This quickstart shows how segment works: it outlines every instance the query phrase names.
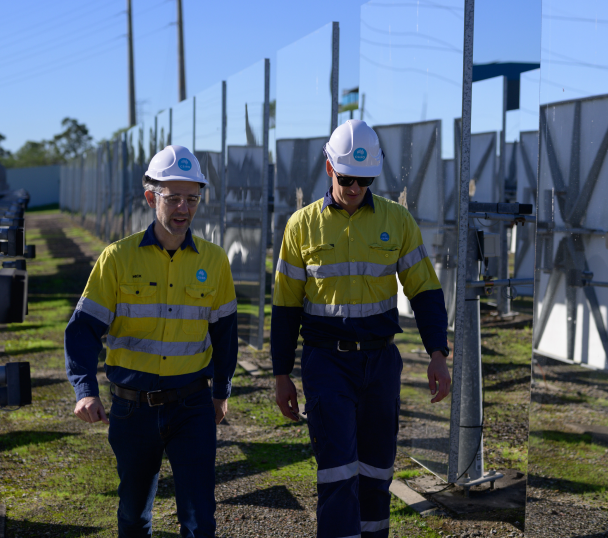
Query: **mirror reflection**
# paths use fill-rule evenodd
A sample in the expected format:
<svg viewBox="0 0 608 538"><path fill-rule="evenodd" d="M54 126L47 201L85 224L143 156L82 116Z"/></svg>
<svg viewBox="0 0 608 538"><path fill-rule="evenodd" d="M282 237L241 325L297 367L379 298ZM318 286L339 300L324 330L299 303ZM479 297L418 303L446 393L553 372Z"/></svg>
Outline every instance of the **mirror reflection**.
<svg viewBox="0 0 608 538"><path fill-rule="evenodd" d="M359 110L361 118L376 130L385 154L383 170L371 188L373 192L407 206L420 227L425 246L442 284L448 309L454 295L454 262L455 232L454 213L446 215L446 199L453 188L459 164L455 150L455 126L462 110L462 58L464 1L443 1L439 2L395 3L371 2L361 7L361 19ZM402 424L398 443L403 456L407 454L444 480L448 471L450 398L431 406L426 378L427 356L418 337L409 303L400 289L399 307L404 335L397 335L396 341L404 359L402 399Z"/></svg>
<svg viewBox="0 0 608 538"><path fill-rule="evenodd" d="M608 483L606 441L608 411L604 404L607 394L608 332L606 326L608 252L607 248L608 220L604 201L608 192L608 169L605 162L608 149L608 68L602 54L608 44L605 28L608 21L608 7L604 3L585 0L575 6L562 0L543 0L542 63L540 81L540 147L538 193L538 215L536 245L532 400L530 414L530 438L527 528L534 537L546 531L544 513L558 510L564 514L560 524L548 527L554 536L578 537L583 526L587 535L606 531L608 520L603 509L608 501L604 487Z"/></svg>

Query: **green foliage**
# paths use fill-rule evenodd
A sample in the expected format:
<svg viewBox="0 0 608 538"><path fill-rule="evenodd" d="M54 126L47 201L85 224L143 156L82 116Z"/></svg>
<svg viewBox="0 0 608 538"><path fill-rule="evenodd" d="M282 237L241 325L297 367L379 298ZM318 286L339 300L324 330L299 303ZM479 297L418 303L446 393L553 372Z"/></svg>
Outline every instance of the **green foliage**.
<svg viewBox="0 0 608 538"><path fill-rule="evenodd" d="M9 168L18 168L62 164L92 147L92 138L85 124L79 122L73 118L65 117L61 123L63 130L50 140L34 141L29 140L14 154L0 147L0 163ZM0 135L0 142L6 138Z"/></svg>

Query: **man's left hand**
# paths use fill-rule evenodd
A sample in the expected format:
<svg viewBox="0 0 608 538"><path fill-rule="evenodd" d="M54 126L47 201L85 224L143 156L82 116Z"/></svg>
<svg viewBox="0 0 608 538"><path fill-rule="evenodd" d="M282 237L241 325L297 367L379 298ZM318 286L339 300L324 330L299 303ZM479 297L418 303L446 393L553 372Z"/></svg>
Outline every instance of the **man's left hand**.
<svg viewBox="0 0 608 538"><path fill-rule="evenodd" d="M215 410L216 417L215 420L216 424L219 425L227 413L227 399L217 399L213 398L213 403Z"/></svg>
<svg viewBox="0 0 608 538"><path fill-rule="evenodd" d="M449 394L451 382L450 374L446 363L446 359L440 351L436 351L432 354L430 363L427 370L427 374L429 382L429 387L431 394L436 396L431 401L431 403L435 403L441 401Z"/></svg>

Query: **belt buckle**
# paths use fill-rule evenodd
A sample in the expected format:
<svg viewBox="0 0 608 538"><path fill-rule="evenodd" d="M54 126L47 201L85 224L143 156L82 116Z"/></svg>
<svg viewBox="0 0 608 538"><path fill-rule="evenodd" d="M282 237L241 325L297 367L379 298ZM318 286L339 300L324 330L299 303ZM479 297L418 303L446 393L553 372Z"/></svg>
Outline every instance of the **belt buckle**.
<svg viewBox="0 0 608 538"><path fill-rule="evenodd" d="M337 346L337 350L340 352L347 352L351 350L345 349L341 349L340 346L340 340L338 340ZM354 342L357 344L357 348L356 351L360 351L360 342Z"/></svg>
<svg viewBox="0 0 608 538"><path fill-rule="evenodd" d="M162 390L159 390L155 391L148 391L146 394L147 399L149 407L160 406L164 404L162 403L155 403L157 404L152 403L150 396L152 394L154 394L162 392Z"/></svg>

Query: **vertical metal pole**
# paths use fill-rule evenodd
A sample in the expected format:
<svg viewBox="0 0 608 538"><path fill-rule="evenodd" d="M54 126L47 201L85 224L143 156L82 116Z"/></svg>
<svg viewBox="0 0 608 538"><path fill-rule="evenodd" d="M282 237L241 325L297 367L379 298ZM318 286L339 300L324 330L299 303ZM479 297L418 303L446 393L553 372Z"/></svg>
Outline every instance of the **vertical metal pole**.
<svg viewBox="0 0 608 538"><path fill-rule="evenodd" d="M127 0L127 28L128 50L128 63L129 97L129 126L132 127L136 125L136 116L135 93L134 70L133 35L132 32L132 13L131 0Z"/></svg>
<svg viewBox="0 0 608 538"><path fill-rule="evenodd" d="M196 137L196 96L193 96L192 101L193 101L192 122L192 129L193 133L192 138L192 153L196 152L195 151Z"/></svg>
<svg viewBox="0 0 608 538"><path fill-rule="evenodd" d="M178 101L180 102L186 99L185 65L183 38L182 0L177 0L177 10L178 54Z"/></svg>
<svg viewBox="0 0 608 538"><path fill-rule="evenodd" d="M332 22L332 60L331 83L331 97L332 101L331 112L331 130L330 135L337 128L338 124L339 92L339 32L339 22Z"/></svg>
<svg viewBox="0 0 608 538"><path fill-rule="evenodd" d="M460 414L460 434L458 454L458 477L463 476L466 472L472 480L483 477L483 463L482 424L483 414L482 371L480 329L480 302L477 289L471 288L465 291L463 348ZM469 224L466 266L466 280L478 280L480 258L477 231L472 220Z"/></svg>
<svg viewBox="0 0 608 538"><path fill-rule="evenodd" d="M460 176L460 182L458 194L457 215L458 221L457 278L455 308L455 324L452 398L450 428L450 444L448 466L448 482L455 482L458 477L458 458L460 431L460 411L463 355L464 356L465 303L467 256L469 190L470 168L472 87L474 20L475 0L465 0L464 27L462 107L462 124Z"/></svg>
<svg viewBox="0 0 608 538"><path fill-rule="evenodd" d="M260 261L260 289L259 302L258 347L261 350L263 346L264 326L264 313L266 290L266 260L268 220L269 172L269 124L270 102L269 98L270 78L270 63L269 59L265 59L264 108L263 133L262 185L261 216Z"/></svg>
<svg viewBox="0 0 608 538"><path fill-rule="evenodd" d="M220 246L224 247L226 198L226 147L227 125L227 86L226 81L222 81L222 117L221 138L220 191Z"/></svg>
<svg viewBox="0 0 608 538"><path fill-rule="evenodd" d="M150 155L150 161L156 152L157 154L158 148L158 117L157 114L154 118L154 151L152 155Z"/></svg>
<svg viewBox="0 0 608 538"><path fill-rule="evenodd" d="M498 178L498 191L499 198L498 202L506 202L505 198L506 162L506 120L507 100L508 82L506 77L503 77L503 98L502 121L502 128L500 136L500 156ZM504 221L498 221L500 249L499 267L498 270L500 280L508 278L508 261L509 247L507 239L507 227ZM497 300L498 309L501 316L507 316L510 312L510 300L504 297L501 289L498 293Z"/></svg>
<svg viewBox="0 0 608 538"><path fill-rule="evenodd" d="M172 144L172 108L169 108L169 121L167 138L166 142L167 146Z"/></svg>

